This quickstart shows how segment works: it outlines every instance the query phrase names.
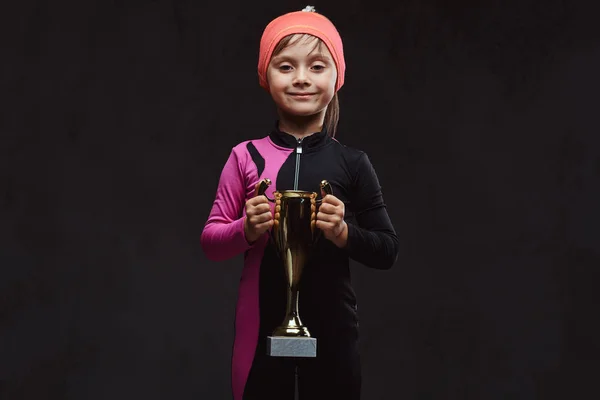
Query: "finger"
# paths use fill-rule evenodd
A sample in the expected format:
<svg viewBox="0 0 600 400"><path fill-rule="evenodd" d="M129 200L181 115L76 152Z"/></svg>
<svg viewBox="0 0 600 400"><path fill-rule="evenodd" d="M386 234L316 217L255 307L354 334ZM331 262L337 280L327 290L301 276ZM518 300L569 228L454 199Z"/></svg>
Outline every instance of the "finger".
<svg viewBox="0 0 600 400"><path fill-rule="evenodd" d="M327 195L323 197L323 203L331 204L337 206L343 204L343 202L339 199L333 195L329 194L327 194Z"/></svg>
<svg viewBox="0 0 600 400"><path fill-rule="evenodd" d="M271 208L270 208L269 204L265 204L261 203L261 204L256 205L250 209L251 213L254 215L262 214L268 212L270 212Z"/></svg>
<svg viewBox="0 0 600 400"><path fill-rule="evenodd" d="M317 221L316 224L317 228L319 228L327 238L331 238L336 237L341 233L342 229L341 225L323 221Z"/></svg>
<svg viewBox="0 0 600 400"><path fill-rule="evenodd" d="M317 220L315 224L317 225L315 226L324 232L331 232L334 230L335 224L333 224L333 223L321 220Z"/></svg>
<svg viewBox="0 0 600 400"><path fill-rule="evenodd" d="M255 230L259 232L263 232L270 228L274 223L274 220L271 219L271 220L256 225Z"/></svg>
<svg viewBox="0 0 600 400"><path fill-rule="evenodd" d="M252 199L254 205L262 204L269 204L269 202L266 196L265 195L261 195Z"/></svg>
<svg viewBox="0 0 600 400"><path fill-rule="evenodd" d="M248 223L253 226L262 222L268 221L269 219L273 219L271 215L271 213L262 213L264 214L252 215L247 215Z"/></svg>
<svg viewBox="0 0 600 400"><path fill-rule="evenodd" d="M246 206L254 207L255 206L259 204L265 203L266 199L264 196L258 196L250 199L246 202Z"/></svg>
<svg viewBox="0 0 600 400"><path fill-rule="evenodd" d="M327 204L325 203L320 206L318 211L321 212L328 214L333 214L337 212L337 207L331 204Z"/></svg>
<svg viewBox="0 0 600 400"><path fill-rule="evenodd" d="M249 219L249 223L253 226L256 226L260 224L273 219L270 213L263 213L263 214L251 216Z"/></svg>
<svg viewBox="0 0 600 400"><path fill-rule="evenodd" d="M343 208L333 206L329 205L329 206L319 210L318 212L319 212L326 215L336 215L343 219L344 215L344 211Z"/></svg>
<svg viewBox="0 0 600 400"><path fill-rule="evenodd" d="M265 202L266 203L260 203L255 206L255 210L256 210L261 213L271 211L271 207L269 203Z"/></svg>
<svg viewBox="0 0 600 400"><path fill-rule="evenodd" d="M327 214L319 212L316 217L317 221L322 221L336 224L340 222L342 219L339 215L335 214Z"/></svg>

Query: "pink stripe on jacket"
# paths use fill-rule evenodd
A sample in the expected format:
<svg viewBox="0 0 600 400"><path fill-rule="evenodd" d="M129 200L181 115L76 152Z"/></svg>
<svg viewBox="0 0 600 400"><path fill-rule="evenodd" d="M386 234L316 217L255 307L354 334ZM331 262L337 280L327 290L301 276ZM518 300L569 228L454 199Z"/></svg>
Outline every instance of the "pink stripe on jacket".
<svg viewBox="0 0 600 400"><path fill-rule="evenodd" d="M269 178L273 183L266 192L271 198L276 188L277 175L281 166L289 156L293 150L277 146L267 137L261 139L242 142L233 148L221 174L212 208L201 236L201 246L207 257L213 261L221 261L229 259L247 251L238 293L235 322L235 335L232 362L232 387L234 400L242 400L243 392L253 360L258 339L259 323L259 303L258 289L260 264L268 237L266 234L251 246L247 243L244 233L245 202L254 196L256 184L264 178ZM255 146L265 162L265 167L259 177L257 167L247 149L249 141ZM275 206L271 204L272 211Z"/></svg>

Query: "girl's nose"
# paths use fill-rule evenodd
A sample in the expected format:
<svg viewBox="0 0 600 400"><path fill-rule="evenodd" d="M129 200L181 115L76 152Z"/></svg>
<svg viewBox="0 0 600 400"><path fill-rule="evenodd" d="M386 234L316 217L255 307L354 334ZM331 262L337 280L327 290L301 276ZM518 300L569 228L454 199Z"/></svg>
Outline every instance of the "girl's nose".
<svg viewBox="0 0 600 400"><path fill-rule="evenodd" d="M298 69L296 74L295 75L293 83L297 85L305 84L309 83L308 77L306 71L305 71L302 69Z"/></svg>

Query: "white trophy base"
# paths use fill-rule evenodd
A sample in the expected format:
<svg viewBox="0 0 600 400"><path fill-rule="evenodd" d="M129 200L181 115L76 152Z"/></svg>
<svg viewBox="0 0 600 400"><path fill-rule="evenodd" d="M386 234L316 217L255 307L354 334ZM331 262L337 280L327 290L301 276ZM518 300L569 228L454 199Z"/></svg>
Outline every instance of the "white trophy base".
<svg viewBox="0 0 600 400"><path fill-rule="evenodd" d="M276 336L267 336L267 355L275 357L316 357L317 347L317 339L310 337L298 337Z"/></svg>

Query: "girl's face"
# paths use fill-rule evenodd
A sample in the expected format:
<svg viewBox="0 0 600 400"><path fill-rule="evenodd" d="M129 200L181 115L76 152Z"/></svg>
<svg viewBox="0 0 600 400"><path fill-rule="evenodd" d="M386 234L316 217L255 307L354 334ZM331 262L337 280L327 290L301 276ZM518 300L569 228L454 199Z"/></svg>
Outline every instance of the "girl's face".
<svg viewBox="0 0 600 400"><path fill-rule="evenodd" d="M327 107L334 95L337 76L337 70L331 54L325 45L321 43L317 38L309 36L308 39L292 40L290 45L286 47L279 53L273 56L268 67L267 74L271 96L280 110L286 114L294 116L313 116L317 114L324 115Z"/></svg>

